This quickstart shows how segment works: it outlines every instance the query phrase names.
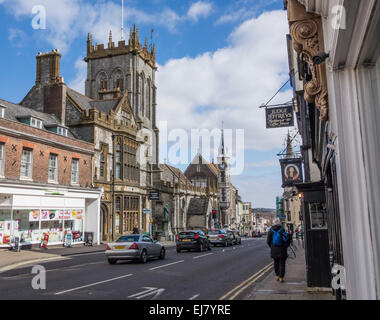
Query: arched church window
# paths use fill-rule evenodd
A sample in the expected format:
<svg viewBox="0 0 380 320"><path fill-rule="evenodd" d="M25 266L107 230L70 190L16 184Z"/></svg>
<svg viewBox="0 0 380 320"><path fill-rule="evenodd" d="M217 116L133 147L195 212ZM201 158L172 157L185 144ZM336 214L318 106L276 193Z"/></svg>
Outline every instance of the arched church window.
<svg viewBox="0 0 380 320"><path fill-rule="evenodd" d="M108 78L105 72L101 72L98 77L98 83L99 91L104 91L108 89Z"/></svg>
<svg viewBox="0 0 380 320"><path fill-rule="evenodd" d="M142 84L141 89L142 89L141 96L141 113L144 118L145 114L145 79L144 74L142 74L141 79Z"/></svg>
<svg viewBox="0 0 380 320"><path fill-rule="evenodd" d="M122 93L124 90L124 76L120 69L118 70L114 73L113 78L113 83L114 89L115 89L119 88Z"/></svg>
<svg viewBox="0 0 380 320"><path fill-rule="evenodd" d="M147 80L146 95L146 114L148 119L152 118L151 117L151 92L150 79Z"/></svg>

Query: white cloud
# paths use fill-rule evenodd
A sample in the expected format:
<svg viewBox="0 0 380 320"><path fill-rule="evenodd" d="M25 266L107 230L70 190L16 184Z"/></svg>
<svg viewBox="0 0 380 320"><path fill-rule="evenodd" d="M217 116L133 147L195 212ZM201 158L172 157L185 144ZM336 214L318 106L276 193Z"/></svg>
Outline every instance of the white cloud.
<svg viewBox="0 0 380 320"><path fill-rule="evenodd" d="M194 3L190 6L190 7L187 13L187 17L192 20L195 21L199 21L197 20L201 17L206 18L210 13L212 9L212 4L208 2L203 1L199 1Z"/></svg>
<svg viewBox="0 0 380 320"><path fill-rule="evenodd" d="M47 0L0 0L13 15L18 19L30 19L31 24L34 17L31 10L35 6L43 6L46 10L46 30L35 30L34 35L58 48L63 52L67 51L71 44L78 36L83 37L89 32L93 34L94 40L102 43L108 39L108 34L111 29L115 39L120 39L121 35L121 4L109 1L97 0L93 1L79 0L61 0L57 1ZM179 23L186 20L187 16L180 16L174 11L164 6L161 11L150 14L128 5L125 9L125 17L126 25L134 23L138 25L140 24L157 25L166 28L171 32L177 32L176 27Z"/></svg>
<svg viewBox="0 0 380 320"><path fill-rule="evenodd" d="M247 163L245 164L246 168L257 168L274 167L278 167L279 165L279 161L274 159L272 160L267 160L259 162L253 162Z"/></svg>
<svg viewBox="0 0 380 320"><path fill-rule="evenodd" d="M265 110L257 108L272 96L288 78L287 52L285 35L288 31L286 13L282 11L271 11L263 14L257 18L248 20L239 26L229 37L229 46L213 52L207 52L193 58L187 57L169 60L165 65L159 67L157 75L157 82L158 114L159 120L167 120L169 128L206 128L210 129L220 127L221 121L225 120L225 127L235 129L245 129L245 149L266 150L274 148L280 148L287 129L275 129L269 130L265 128ZM279 94L273 102L285 102L290 100L292 94L290 90Z"/></svg>
<svg viewBox="0 0 380 320"><path fill-rule="evenodd" d="M82 58L78 58L75 63L75 67L77 71L77 75L75 79L68 84L69 87L83 94L84 94L85 85L85 81L87 77L87 65Z"/></svg>

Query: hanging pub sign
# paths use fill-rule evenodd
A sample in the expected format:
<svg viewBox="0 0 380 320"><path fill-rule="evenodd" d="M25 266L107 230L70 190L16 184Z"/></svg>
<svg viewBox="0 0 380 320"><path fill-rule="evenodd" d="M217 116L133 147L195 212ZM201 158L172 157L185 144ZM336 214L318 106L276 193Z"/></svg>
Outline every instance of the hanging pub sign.
<svg viewBox="0 0 380 320"><path fill-rule="evenodd" d="M293 108L292 104L287 106L280 107L266 108L266 128L275 128L290 127L294 126L294 119Z"/></svg>
<svg viewBox="0 0 380 320"><path fill-rule="evenodd" d="M150 191L149 200L160 200L160 198L159 191L157 190L152 190Z"/></svg>
<svg viewBox="0 0 380 320"><path fill-rule="evenodd" d="M292 186L297 183L302 183L303 181L302 166L302 159L298 158L295 158L291 159L280 159L281 170L282 174L282 180L283 182L282 187Z"/></svg>

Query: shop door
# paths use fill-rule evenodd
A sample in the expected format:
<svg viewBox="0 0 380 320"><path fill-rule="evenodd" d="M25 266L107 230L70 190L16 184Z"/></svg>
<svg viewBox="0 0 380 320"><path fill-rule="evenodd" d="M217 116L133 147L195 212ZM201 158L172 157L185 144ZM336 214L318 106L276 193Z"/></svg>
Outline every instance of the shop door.
<svg viewBox="0 0 380 320"><path fill-rule="evenodd" d="M320 287L331 287L331 274L329 258L329 244L327 224L327 207L325 199L324 185L315 185L314 188L304 191L304 198L303 205L305 228L305 250L307 269L307 282L309 287L313 286Z"/></svg>

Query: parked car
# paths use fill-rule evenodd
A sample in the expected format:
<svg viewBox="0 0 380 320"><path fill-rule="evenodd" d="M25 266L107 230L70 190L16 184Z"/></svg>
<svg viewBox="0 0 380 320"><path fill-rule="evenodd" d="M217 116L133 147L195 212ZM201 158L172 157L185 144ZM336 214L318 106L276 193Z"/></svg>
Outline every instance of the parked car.
<svg viewBox="0 0 380 320"><path fill-rule="evenodd" d="M199 230L187 230L189 231L184 231L179 233L176 238L176 250L178 253L182 250L189 250L187 251L193 250L202 251L208 249L206 250L211 250L211 245L206 235L203 231Z"/></svg>
<svg viewBox="0 0 380 320"><path fill-rule="evenodd" d="M165 247L160 243L154 240L148 235L132 234L134 235L124 235L114 242L107 244L105 254L110 264L115 264L119 260L138 260L143 263L146 263L148 259L154 258L165 259Z"/></svg>
<svg viewBox="0 0 380 320"><path fill-rule="evenodd" d="M227 232L227 230L223 229L212 229L214 230L209 230L208 234L208 238L210 242L213 246L220 245L228 246L229 245L233 245L233 235L231 232Z"/></svg>
<svg viewBox="0 0 380 320"><path fill-rule="evenodd" d="M233 244L241 244L241 238L240 233L236 230L231 230L230 232L232 233L233 237Z"/></svg>

